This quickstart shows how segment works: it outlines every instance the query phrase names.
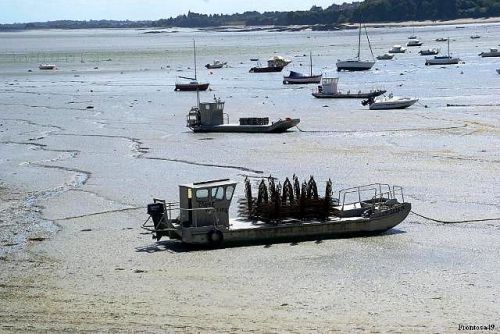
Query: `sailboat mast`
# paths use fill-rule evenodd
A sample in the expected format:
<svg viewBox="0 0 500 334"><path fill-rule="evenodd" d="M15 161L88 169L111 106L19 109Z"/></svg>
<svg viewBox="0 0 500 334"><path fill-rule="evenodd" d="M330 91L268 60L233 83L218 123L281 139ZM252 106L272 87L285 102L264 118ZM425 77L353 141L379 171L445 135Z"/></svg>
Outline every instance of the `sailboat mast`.
<svg viewBox="0 0 500 334"><path fill-rule="evenodd" d="M313 72L312 67L313 66L312 61L312 51L310 51L310 74L311 78L313 76Z"/></svg>
<svg viewBox="0 0 500 334"><path fill-rule="evenodd" d="M194 64L195 75L194 77L196 82L197 80L197 66L196 62L197 64L196 57L196 46L194 38L193 40L194 56Z"/></svg>
<svg viewBox="0 0 500 334"><path fill-rule="evenodd" d="M447 46L448 50L447 54L448 52L448 57L450 57L450 43L449 38L448 36Z"/></svg>
<svg viewBox="0 0 500 334"><path fill-rule="evenodd" d="M361 36L361 23L360 21L359 27L358 42L358 50L357 57L359 61L360 59L360 52Z"/></svg>
<svg viewBox="0 0 500 334"><path fill-rule="evenodd" d="M197 80L197 65L196 52L196 48L195 39L193 39L194 60L194 64L195 76L194 75L196 85L197 85L196 91L197 95L197 103L198 111L200 108L200 101L199 88Z"/></svg>

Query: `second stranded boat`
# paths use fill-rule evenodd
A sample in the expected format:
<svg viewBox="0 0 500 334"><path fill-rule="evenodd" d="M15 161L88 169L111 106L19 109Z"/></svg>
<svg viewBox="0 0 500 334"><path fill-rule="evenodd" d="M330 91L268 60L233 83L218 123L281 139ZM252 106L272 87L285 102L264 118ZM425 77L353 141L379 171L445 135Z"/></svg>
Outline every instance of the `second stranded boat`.
<svg viewBox="0 0 500 334"><path fill-rule="evenodd" d="M248 71L251 73L262 73L277 72L281 72L285 66L286 66L291 63L291 60L285 59L284 57L278 56L274 56L274 57L268 60L267 62L267 66L265 67L259 66L253 67Z"/></svg>
<svg viewBox="0 0 500 334"><path fill-rule="evenodd" d="M210 102L198 102L197 106L192 107L187 116L187 127L194 132L227 132L260 133L280 133L285 132L299 123L301 119L295 119L287 118L283 120L281 119L275 122L269 123L269 118L248 117L239 119L239 124L230 124L228 117L226 124L223 117L228 115L224 113L224 102L214 97L214 101Z"/></svg>
<svg viewBox="0 0 500 334"><path fill-rule="evenodd" d="M339 78L324 77L320 86L319 84L317 91L313 92L312 95L317 98L372 98L384 94L387 90L372 90L368 92L362 92L360 91L356 92L352 92L348 91L344 93L338 90L338 82Z"/></svg>
<svg viewBox="0 0 500 334"><path fill-rule="evenodd" d="M295 175L291 181L287 178L282 185L276 185L273 178L262 180L258 186L258 196L253 196L249 179L245 181L246 199L240 200L240 219L229 219L229 209L237 183L227 179L193 183L179 186L179 202L172 203L157 199L148 205L147 210L152 222L148 219L141 227L152 233L154 239L159 240L164 237L190 244L206 245L214 247L229 243L262 242L275 242L302 239L312 240L316 239L377 234L382 233L401 223L408 215L411 209L411 204L404 201L403 191L401 187L384 184L373 184L340 190L337 197L333 198L332 181L327 181L324 198L319 196L315 181L312 177L301 185Z"/></svg>

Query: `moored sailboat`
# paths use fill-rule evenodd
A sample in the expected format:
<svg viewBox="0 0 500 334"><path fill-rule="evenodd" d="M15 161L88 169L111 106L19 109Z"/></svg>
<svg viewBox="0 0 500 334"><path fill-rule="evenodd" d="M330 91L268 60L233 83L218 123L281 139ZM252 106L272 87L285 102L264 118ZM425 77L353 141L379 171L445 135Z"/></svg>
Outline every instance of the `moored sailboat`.
<svg viewBox="0 0 500 334"><path fill-rule="evenodd" d="M321 82L322 74L313 74L312 65L312 53L310 53L310 74L308 75L293 71L292 72L291 70L289 75L284 77L283 84L304 84L317 83Z"/></svg>
<svg viewBox="0 0 500 334"><path fill-rule="evenodd" d="M461 61L460 58L450 56L450 43L448 38L448 52L446 56L435 56L434 58L430 59L426 59L425 65L448 65L457 64Z"/></svg>
<svg viewBox="0 0 500 334"><path fill-rule="evenodd" d="M197 77L197 70L196 49L196 45L194 40L193 39L194 61L194 78L179 76L179 78L189 80L191 82L183 83L176 82L175 87L175 91L204 91L208 89L209 85L209 83L204 83L198 82Z"/></svg>
<svg viewBox="0 0 500 334"><path fill-rule="evenodd" d="M360 54L361 48L361 33L362 27L360 22L359 26L358 41L358 50L357 55L355 59L347 60L343 60L345 61L340 60L336 63L337 71L365 71L371 69L375 63L375 61L369 38L366 29L365 25L365 31L368 43L372 56L373 61L365 60L361 60Z"/></svg>

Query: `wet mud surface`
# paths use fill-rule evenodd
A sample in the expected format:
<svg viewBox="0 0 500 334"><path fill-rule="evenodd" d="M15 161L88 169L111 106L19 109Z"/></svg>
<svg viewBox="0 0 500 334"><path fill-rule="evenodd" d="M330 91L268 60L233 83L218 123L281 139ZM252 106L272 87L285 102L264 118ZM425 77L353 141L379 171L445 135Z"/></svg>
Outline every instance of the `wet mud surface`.
<svg viewBox="0 0 500 334"><path fill-rule="evenodd" d="M193 134L185 126L185 115L196 101L196 94L172 91L176 76L192 73L190 33L147 35L129 31L102 32L90 37L83 32L40 32L36 35L0 35L5 42L0 50L0 332L58 332L132 331L297 333L312 332L456 332L459 324L488 324L497 322L500 279L498 263L500 227L498 220L444 225L412 214L394 230L376 237L243 246L212 250L187 248L169 240L156 243L138 227L146 218L145 207L154 197L177 201L178 184L212 179L249 177L255 183L266 176L314 175L322 191L326 180L332 178L334 190L378 181L402 186L416 213L448 222L500 217L499 167L500 157L500 120L498 63L477 57L477 49L487 49L499 31L498 24L466 29L485 29L481 41L473 41L452 27L421 28L419 36L428 43L443 35L456 39L453 48L466 62L450 68L426 68L417 53L404 55L391 62L379 62L370 73L340 73L340 84L347 90L383 87L399 95L418 96L422 102L406 110L369 111L357 101L320 101L310 95L311 87L283 87L281 74L249 74L251 56L266 59L276 52L290 57L313 48L318 68L333 75L335 59L351 56L353 33L261 33L258 45L253 34L198 33L200 65L225 55L231 67L215 71L199 71L202 78L210 81L212 91L201 94L202 101L221 96L231 121L248 116L278 118L301 117L299 128L284 134ZM374 32L373 42L379 54L407 39L408 30L383 28ZM54 72L39 72L37 62L26 62L12 56L22 43L31 54L42 52L60 67ZM87 40L88 56L82 64L75 40ZM295 57L290 69L299 70L308 64ZM63 53L78 55L65 62ZM242 183L234 196L243 197ZM93 51L105 40L105 48ZM234 203L230 214L238 214Z"/></svg>

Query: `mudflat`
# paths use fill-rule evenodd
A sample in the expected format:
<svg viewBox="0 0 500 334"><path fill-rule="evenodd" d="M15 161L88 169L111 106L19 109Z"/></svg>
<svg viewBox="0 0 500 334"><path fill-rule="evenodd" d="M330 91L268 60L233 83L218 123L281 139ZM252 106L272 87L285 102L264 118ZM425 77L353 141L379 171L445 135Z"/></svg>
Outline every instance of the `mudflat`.
<svg viewBox="0 0 500 334"><path fill-rule="evenodd" d="M336 60L351 57L357 47L355 31L278 33L215 33L184 31L173 34L146 34L136 30L54 31L0 33L0 331L9 332L258 332L456 332L460 325L494 324L500 312L498 300L500 281L498 258L499 220L442 225L411 214L402 224L381 236L235 247L212 250L191 249L172 241L155 242L138 227L146 218L146 206L154 197L177 201L179 184L210 179L273 176L283 178L295 173L303 179L313 174L320 187L331 177L335 190L378 181L402 186L416 213L448 222L500 217L498 182L500 155L500 120L498 63L476 55L496 43L500 25L467 25L464 29L419 26L418 36L429 48L438 37L451 36L453 53L461 57L466 63L444 68L429 68L415 51L390 62L379 62L367 73L340 73L339 88L352 91L383 88L396 95L420 97L420 103L406 110L371 111L356 101L322 101L311 96L309 86L282 87L282 74L248 74L252 58L269 59L275 52L293 59L290 69L308 66L308 57L303 57L311 48L318 70L334 75ZM192 73L192 36L197 38L199 65L217 59L228 61L229 67L219 70L201 70L197 75L210 82L212 91L201 94L202 101L212 99L214 94L224 100L231 121L241 117L302 118L298 128L284 134L194 134L185 127L185 115L196 102L196 93L173 92L177 75L188 76ZM376 52L382 54L395 44L405 44L410 28L378 28L370 36ZM38 71L38 62L57 63L57 71ZM234 198L243 197L243 184L238 185ZM481 40L470 40L471 33L481 33ZM230 214L237 215L235 204Z"/></svg>

